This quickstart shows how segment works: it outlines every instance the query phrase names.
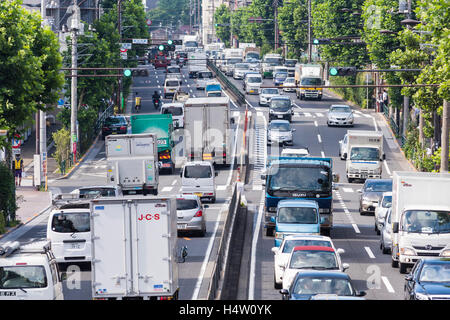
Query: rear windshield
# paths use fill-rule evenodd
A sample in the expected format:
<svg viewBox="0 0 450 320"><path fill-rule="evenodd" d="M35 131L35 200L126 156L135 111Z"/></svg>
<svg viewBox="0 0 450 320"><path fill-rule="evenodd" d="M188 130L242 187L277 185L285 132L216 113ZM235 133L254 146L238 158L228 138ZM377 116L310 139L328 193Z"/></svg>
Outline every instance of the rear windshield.
<svg viewBox="0 0 450 320"><path fill-rule="evenodd" d="M179 85L179 81L175 80L173 81L166 81L166 84L165 85L170 87L174 87L175 85L175 87Z"/></svg>
<svg viewBox="0 0 450 320"><path fill-rule="evenodd" d="M212 72L199 72L198 74L198 78L202 79L205 78L213 78L213 76Z"/></svg>
<svg viewBox="0 0 450 320"><path fill-rule="evenodd" d="M184 177L187 178L211 178L212 176L212 172L210 166L198 165L194 166L186 166L185 169Z"/></svg>
<svg viewBox="0 0 450 320"><path fill-rule="evenodd" d="M282 251L284 253L290 253L294 247L299 246L317 246L332 247L330 241L325 240L305 239L297 239L295 240L290 240L286 241Z"/></svg>
<svg viewBox="0 0 450 320"><path fill-rule="evenodd" d="M52 223L52 229L54 232L63 233L90 232L90 221L89 212L72 212L70 213L58 213L53 216Z"/></svg>
<svg viewBox="0 0 450 320"><path fill-rule="evenodd" d="M0 289L7 289L30 288L43 288L47 287L47 279L44 266L5 266L0 268Z"/></svg>
<svg viewBox="0 0 450 320"><path fill-rule="evenodd" d="M119 117L110 117L105 120L105 124L107 125L116 124L126 124L126 122L125 118Z"/></svg>
<svg viewBox="0 0 450 320"><path fill-rule="evenodd" d="M179 116L183 115L183 109L180 107L169 107L167 108L163 108L162 114L172 114L174 116Z"/></svg>
<svg viewBox="0 0 450 320"><path fill-rule="evenodd" d="M180 72L180 68L172 67L171 68L167 68L167 73L172 73L179 74Z"/></svg>
<svg viewBox="0 0 450 320"><path fill-rule="evenodd" d="M80 189L80 198L88 198L90 195L94 195L99 194L103 197L114 197L116 196L115 189L113 188L90 188L86 189Z"/></svg>
<svg viewBox="0 0 450 320"><path fill-rule="evenodd" d="M190 199L177 199L176 202L177 206L177 210L189 210L196 209L198 208L198 204L196 200Z"/></svg>

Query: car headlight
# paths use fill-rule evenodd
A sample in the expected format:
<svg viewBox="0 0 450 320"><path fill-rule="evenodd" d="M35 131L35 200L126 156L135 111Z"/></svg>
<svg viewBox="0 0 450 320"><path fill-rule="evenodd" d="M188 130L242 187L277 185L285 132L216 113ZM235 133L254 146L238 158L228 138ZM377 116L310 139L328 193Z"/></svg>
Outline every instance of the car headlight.
<svg viewBox="0 0 450 320"><path fill-rule="evenodd" d="M418 300L430 300L429 296L425 294L420 293L416 293L415 296Z"/></svg>
<svg viewBox="0 0 450 320"><path fill-rule="evenodd" d="M401 248L400 251L401 254L409 256L415 256L416 254L415 250L414 249L405 247L406 248Z"/></svg>
<svg viewBox="0 0 450 320"><path fill-rule="evenodd" d="M445 249L447 250L443 250L440 255L442 257L450 257L450 249Z"/></svg>
<svg viewBox="0 0 450 320"><path fill-rule="evenodd" d="M269 207L268 210L268 212L276 212L277 211L277 207Z"/></svg>
<svg viewBox="0 0 450 320"><path fill-rule="evenodd" d="M363 199L362 202L363 204L367 205L371 205L372 203L373 202L367 199Z"/></svg>
<svg viewBox="0 0 450 320"><path fill-rule="evenodd" d="M276 232L275 234L275 238L278 239L282 240L284 238L284 234L280 232Z"/></svg>

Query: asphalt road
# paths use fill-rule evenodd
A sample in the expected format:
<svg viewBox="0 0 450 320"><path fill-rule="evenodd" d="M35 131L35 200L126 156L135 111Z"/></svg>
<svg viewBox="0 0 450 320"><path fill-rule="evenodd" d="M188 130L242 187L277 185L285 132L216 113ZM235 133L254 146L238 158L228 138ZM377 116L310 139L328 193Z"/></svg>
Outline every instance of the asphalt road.
<svg viewBox="0 0 450 320"><path fill-rule="evenodd" d="M326 123L327 110L331 104L341 104L346 103L327 91L321 101L308 100L306 101L297 99L295 93L284 93L292 98L295 108L295 114L292 123L294 129L294 147L308 146L312 157L331 157L333 161L333 171L340 175L339 189L333 192L334 225L330 235L336 247L345 249L345 253L341 255L342 261L351 265L347 272L352 279L356 288L367 292L366 298L372 300L390 300L403 299L404 276L391 267L390 255L383 255L380 249L380 238L374 231L374 215L360 216L359 211L359 195L356 191L362 187L362 183L348 183L345 174L345 161L339 159L339 143L348 129L344 127L328 127ZM252 250L254 264L250 268L250 287L247 293L248 299L276 300L282 298L278 290L274 289L273 277L274 273L274 261L271 249L274 245L274 237L266 237L263 222L257 215L263 205L263 188L259 177L261 166L266 155L280 151L277 146L265 146L265 140L260 136L265 133L268 122L268 108L259 106L259 95L246 95L248 108L257 115L253 152L259 165L256 165L255 172L251 175L252 179L246 187L246 197L253 211L253 236L255 240ZM380 114L376 114L371 110L355 110L355 124L352 130L381 130L384 134L384 144L386 160L383 166L383 178L390 178L393 171L411 171L411 168L400 152ZM242 90L242 81L228 77L238 88ZM263 85L273 85L272 79L265 79Z"/></svg>

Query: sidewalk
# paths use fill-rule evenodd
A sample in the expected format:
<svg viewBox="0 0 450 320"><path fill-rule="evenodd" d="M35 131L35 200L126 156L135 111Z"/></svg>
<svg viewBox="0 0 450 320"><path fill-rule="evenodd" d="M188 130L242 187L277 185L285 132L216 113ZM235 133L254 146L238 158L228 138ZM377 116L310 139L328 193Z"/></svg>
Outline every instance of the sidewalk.
<svg viewBox="0 0 450 320"><path fill-rule="evenodd" d="M51 191L43 192L35 191L34 187L22 187L24 186L16 188L16 195L17 201L16 201L18 208L16 212L16 216L18 220L25 224L26 223L45 209L51 205Z"/></svg>

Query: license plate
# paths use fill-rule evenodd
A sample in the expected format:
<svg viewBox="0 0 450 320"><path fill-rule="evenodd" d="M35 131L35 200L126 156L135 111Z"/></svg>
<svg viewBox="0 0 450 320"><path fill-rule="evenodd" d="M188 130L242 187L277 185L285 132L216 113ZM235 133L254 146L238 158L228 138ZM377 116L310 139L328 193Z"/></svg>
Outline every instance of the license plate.
<svg viewBox="0 0 450 320"><path fill-rule="evenodd" d="M117 132L112 132L112 134L117 134Z"/></svg>
<svg viewBox="0 0 450 320"><path fill-rule="evenodd" d="M165 168L169 167L170 169L171 165L168 163L164 163L163 162L162 167Z"/></svg>
<svg viewBox="0 0 450 320"><path fill-rule="evenodd" d="M253 90L249 90L250 93L253 93L255 91Z"/></svg>
<svg viewBox="0 0 450 320"><path fill-rule="evenodd" d="M187 224L179 224L177 225L178 229L186 229L187 228Z"/></svg>
<svg viewBox="0 0 450 320"><path fill-rule="evenodd" d="M279 118L283 118L283 116L281 115L276 116Z"/></svg>
<svg viewBox="0 0 450 320"><path fill-rule="evenodd" d="M81 249L81 244L77 243L72 243L71 245L71 249Z"/></svg>
<svg viewBox="0 0 450 320"><path fill-rule="evenodd" d="M16 292L14 291L1 291L0 294L0 296L4 296L7 297L12 296L16 296Z"/></svg>
<svg viewBox="0 0 450 320"><path fill-rule="evenodd" d="M200 197L202 196L202 193L193 193L196 195Z"/></svg>

